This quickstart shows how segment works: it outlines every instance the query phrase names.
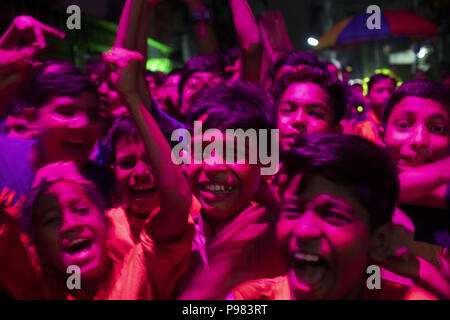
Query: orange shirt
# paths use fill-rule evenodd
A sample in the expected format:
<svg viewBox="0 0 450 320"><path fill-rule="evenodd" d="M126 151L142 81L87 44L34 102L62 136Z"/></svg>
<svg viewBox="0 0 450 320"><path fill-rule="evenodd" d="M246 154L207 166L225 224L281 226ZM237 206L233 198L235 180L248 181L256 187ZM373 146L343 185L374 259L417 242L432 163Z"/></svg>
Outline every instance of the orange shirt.
<svg viewBox="0 0 450 320"><path fill-rule="evenodd" d="M122 206L108 210L105 215L109 221L110 227L110 239L108 239L111 250L111 255L120 261L140 240L140 234L145 221L145 219L141 219L127 214L123 206ZM192 217L198 216L202 205L193 195L191 203L191 207L189 212L189 216ZM152 217L160 212L162 208L158 207L151 212L149 214L147 219Z"/></svg>
<svg viewBox="0 0 450 320"><path fill-rule="evenodd" d="M281 276L270 279L264 279L249 281L242 284L233 289L232 295L235 300L292 300L287 276ZM402 284L383 279L381 281L381 289L372 289L374 290L365 289L363 295L363 300L434 300L437 298L421 288L413 286L409 286Z"/></svg>
<svg viewBox="0 0 450 320"><path fill-rule="evenodd" d="M369 110L366 115L366 119L358 122L354 125L353 130L354 134L358 135L376 144L380 144L378 129L381 124L381 122L373 111Z"/></svg>
<svg viewBox="0 0 450 320"><path fill-rule="evenodd" d="M155 243L145 231L152 226L144 227L141 236L141 241L137 244L121 259L117 259L109 249L108 253L112 262L112 267L95 291L93 299L173 299L176 280L185 272L188 265L191 249L192 240L195 230L190 220L182 237L177 243L161 244ZM66 286L66 280L63 275L58 275L52 267L39 265L31 256L21 240L21 236L17 231L16 221L1 211L0 218L0 280L15 299L75 299L79 296L75 289L69 290ZM144 224L151 224L151 219L147 219Z"/></svg>

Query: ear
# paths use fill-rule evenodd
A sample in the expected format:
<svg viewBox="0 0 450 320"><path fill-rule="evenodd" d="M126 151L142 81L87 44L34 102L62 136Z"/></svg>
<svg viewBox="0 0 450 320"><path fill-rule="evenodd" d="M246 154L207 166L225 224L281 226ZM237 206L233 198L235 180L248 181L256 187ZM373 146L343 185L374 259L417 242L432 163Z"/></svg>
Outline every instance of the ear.
<svg viewBox="0 0 450 320"><path fill-rule="evenodd" d="M333 128L332 133L338 134L342 134L343 132L343 128L341 124L340 123L338 124Z"/></svg>
<svg viewBox="0 0 450 320"><path fill-rule="evenodd" d="M375 262L381 262L388 258L388 257L392 255L392 251L396 251L392 247L392 222L390 221L385 224L381 226L375 231L373 232L370 247L370 258Z"/></svg>
<svg viewBox="0 0 450 320"><path fill-rule="evenodd" d="M386 133L385 129L382 125L378 127L378 134L380 139L379 139L381 143L382 148L383 147L386 147L386 143L385 139L386 137Z"/></svg>

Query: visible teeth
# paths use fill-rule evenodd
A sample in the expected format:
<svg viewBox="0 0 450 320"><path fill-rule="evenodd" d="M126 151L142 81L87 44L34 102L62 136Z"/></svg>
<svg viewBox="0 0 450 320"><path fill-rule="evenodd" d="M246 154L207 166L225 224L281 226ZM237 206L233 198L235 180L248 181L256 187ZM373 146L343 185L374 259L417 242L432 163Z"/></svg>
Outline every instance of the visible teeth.
<svg viewBox="0 0 450 320"><path fill-rule="evenodd" d="M233 187L231 186L228 187L228 186L216 184L205 184L204 187L207 191L214 192L231 192L233 189Z"/></svg>
<svg viewBox="0 0 450 320"><path fill-rule="evenodd" d="M77 240L72 240L74 241L70 242L69 247L76 245L85 241L87 240L83 239L75 239Z"/></svg>
<svg viewBox="0 0 450 320"><path fill-rule="evenodd" d="M294 257L299 260L304 260L310 262L318 262L319 260L319 256L311 254L298 253L294 253Z"/></svg>

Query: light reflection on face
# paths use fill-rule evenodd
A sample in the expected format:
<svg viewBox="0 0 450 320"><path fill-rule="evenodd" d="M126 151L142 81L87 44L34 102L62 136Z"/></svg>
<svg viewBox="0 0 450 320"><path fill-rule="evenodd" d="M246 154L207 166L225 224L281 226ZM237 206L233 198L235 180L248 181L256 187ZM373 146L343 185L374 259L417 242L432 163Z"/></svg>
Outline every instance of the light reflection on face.
<svg viewBox="0 0 450 320"><path fill-rule="evenodd" d="M401 167L413 167L422 165L439 160L449 154L450 138L450 118L445 108L440 104L433 100L412 96L408 96L394 106L386 127L385 143L397 164Z"/></svg>
<svg viewBox="0 0 450 320"><path fill-rule="evenodd" d="M328 93L322 88L314 83L304 82L306 83L295 83L289 86L282 95L278 108L278 127L280 131L280 144L283 151L291 148L295 140L295 137L303 133L327 133L334 132L335 126L333 125L334 113Z"/></svg>
<svg viewBox="0 0 450 320"><path fill-rule="evenodd" d="M288 184L282 196L282 206L280 219L277 226L277 235L287 266L287 273L291 290L291 294L294 299L332 299L357 298L361 292L366 266L368 262L371 237L369 226L369 214L358 202L350 190L327 179L320 175L313 174L303 177L298 173Z"/></svg>

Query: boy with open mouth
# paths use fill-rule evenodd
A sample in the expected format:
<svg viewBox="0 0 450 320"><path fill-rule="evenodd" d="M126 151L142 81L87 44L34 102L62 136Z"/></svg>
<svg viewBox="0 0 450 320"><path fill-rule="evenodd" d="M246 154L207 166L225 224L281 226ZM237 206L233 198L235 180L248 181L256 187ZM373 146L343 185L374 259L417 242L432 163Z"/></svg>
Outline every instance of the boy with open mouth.
<svg viewBox="0 0 450 320"><path fill-rule="evenodd" d="M302 299L429 299L435 296L420 288L404 285L381 279L381 290L368 290L365 277L367 267L372 264L382 264L393 252L391 241L391 218L394 210L398 192L398 182L395 165L383 150L360 137L328 134L299 135L293 148L288 151L283 158L288 179L282 186L282 206L280 219L277 226L277 236L287 269L286 275L277 278L249 281L232 290L232 299Z"/></svg>

